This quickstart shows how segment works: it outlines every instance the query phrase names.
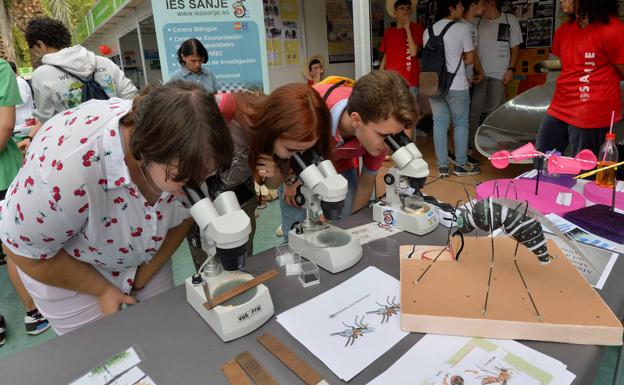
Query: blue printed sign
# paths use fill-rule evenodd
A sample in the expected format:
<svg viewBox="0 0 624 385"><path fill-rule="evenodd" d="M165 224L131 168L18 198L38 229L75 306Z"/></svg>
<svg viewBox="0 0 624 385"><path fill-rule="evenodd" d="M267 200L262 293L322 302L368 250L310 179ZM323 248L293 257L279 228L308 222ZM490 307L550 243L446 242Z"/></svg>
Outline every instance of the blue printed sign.
<svg viewBox="0 0 624 385"><path fill-rule="evenodd" d="M206 65L216 77L221 92L230 92L240 90L262 91L268 92L268 76L263 9L261 0L248 1L244 0L166 0L164 1L152 1L153 12L163 79L166 82L174 72L180 68L177 57L177 50L184 41L191 38L196 38L205 46L209 54L209 59Z"/></svg>

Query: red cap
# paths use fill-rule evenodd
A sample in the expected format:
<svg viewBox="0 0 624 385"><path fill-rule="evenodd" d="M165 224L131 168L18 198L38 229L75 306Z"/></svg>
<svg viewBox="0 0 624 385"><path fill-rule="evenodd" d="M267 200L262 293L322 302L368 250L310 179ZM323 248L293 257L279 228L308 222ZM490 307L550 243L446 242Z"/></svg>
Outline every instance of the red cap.
<svg viewBox="0 0 624 385"><path fill-rule="evenodd" d="M607 133L606 136L606 140L615 140L616 138L616 134L614 133Z"/></svg>

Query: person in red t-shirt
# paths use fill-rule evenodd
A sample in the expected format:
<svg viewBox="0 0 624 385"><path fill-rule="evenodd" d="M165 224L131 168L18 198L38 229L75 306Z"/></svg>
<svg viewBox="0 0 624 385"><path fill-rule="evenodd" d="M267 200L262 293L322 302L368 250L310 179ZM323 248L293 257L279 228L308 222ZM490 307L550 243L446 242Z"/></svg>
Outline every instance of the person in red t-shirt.
<svg viewBox="0 0 624 385"><path fill-rule="evenodd" d="M380 50L384 55L380 68L382 70L390 70L398 72L407 82L415 98L418 93L420 66L417 56L419 50L423 45L423 38L424 29L422 25L410 22L410 16L417 1L407 0L387 0L386 8L391 16L396 16L397 22L396 28L389 28L384 33L383 39L381 43Z"/></svg>
<svg viewBox="0 0 624 385"><path fill-rule="evenodd" d="M331 114L331 131L334 147L332 160L336 169L348 182L349 190L342 213L343 218L367 205L371 197L375 183L376 176L384 161L387 150L384 140L387 135L413 129L417 118L413 97L404 79L393 71L373 71L358 80L354 86L352 81L336 86L336 82L342 78L330 77L313 87L326 102ZM299 182L291 183L287 182L284 187L280 187L280 205L284 238L288 241L288 232L294 223L305 218L305 211L296 205L294 198ZM359 176L353 159L362 157L362 167Z"/></svg>
<svg viewBox="0 0 624 385"><path fill-rule="evenodd" d="M539 130L537 140L537 149L544 152L555 149L563 152L569 144L572 155L583 149L589 149L597 155L610 123L613 110L617 121L622 119L622 111L620 81L624 78L624 46L620 43L624 33L624 25L615 16L617 12L617 3L612 0L578 0L575 7L575 0L561 0L562 11L569 15L569 21L563 24L555 33L552 52L561 59L562 71L557 80L554 97Z"/></svg>

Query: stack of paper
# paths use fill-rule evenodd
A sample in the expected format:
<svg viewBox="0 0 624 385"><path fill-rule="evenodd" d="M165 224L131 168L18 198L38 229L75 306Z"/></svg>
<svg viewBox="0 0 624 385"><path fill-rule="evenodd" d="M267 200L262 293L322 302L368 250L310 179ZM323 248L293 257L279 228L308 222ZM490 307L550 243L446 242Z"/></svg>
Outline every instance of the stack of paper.
<svg viewBox="0 0 624 385"><path fill-rule="evenodd" d="M369 267L343 283L324 293L277 316L277 321L291 334L318 358L341 379L348 381L386 352L408 334L400 330L400 286L398 280L373 267Z"/></svg>
<svg viewBox="0 0 624 385"><path fill-rule="evenodd" d="M142 361L134 348L130 348L108 358L99 365L69 385L155 385L157 384L137 366Z"/></svg>
<svg viewBox="0 0 624 385"><path fill-rule="evenodd" d="M472 385L495 384L518 385L570 385L576 376L567 370L566 365L557 360L511 340L497 340L435 335L426 335L390 368L368 384L371 385L401 384L420 385Z"/></svg>

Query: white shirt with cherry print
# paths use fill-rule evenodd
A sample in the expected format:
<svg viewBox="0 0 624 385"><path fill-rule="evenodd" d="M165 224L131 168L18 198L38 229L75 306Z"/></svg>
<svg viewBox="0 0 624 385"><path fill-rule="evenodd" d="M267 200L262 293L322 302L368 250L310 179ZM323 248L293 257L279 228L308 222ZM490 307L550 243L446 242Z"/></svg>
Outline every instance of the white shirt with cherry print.
<svg viewBox="0 0 624 385"><path fill-rule="evenodd" d="M91 264L112 283L126 293L130 291L137 267L153 258L169 229L177 226L190 215L184 203L177 200L170 193L164 193L153 207L147 202L131 179L125 161L118 120L130 111L133 102L115 98L105 101L93 100L59 114L47 121L33 141L24 160L24 165L8 190L6 199L0 203L0 240L16 254L35 259L51 259L61 249L80 261Z"/></svg>

